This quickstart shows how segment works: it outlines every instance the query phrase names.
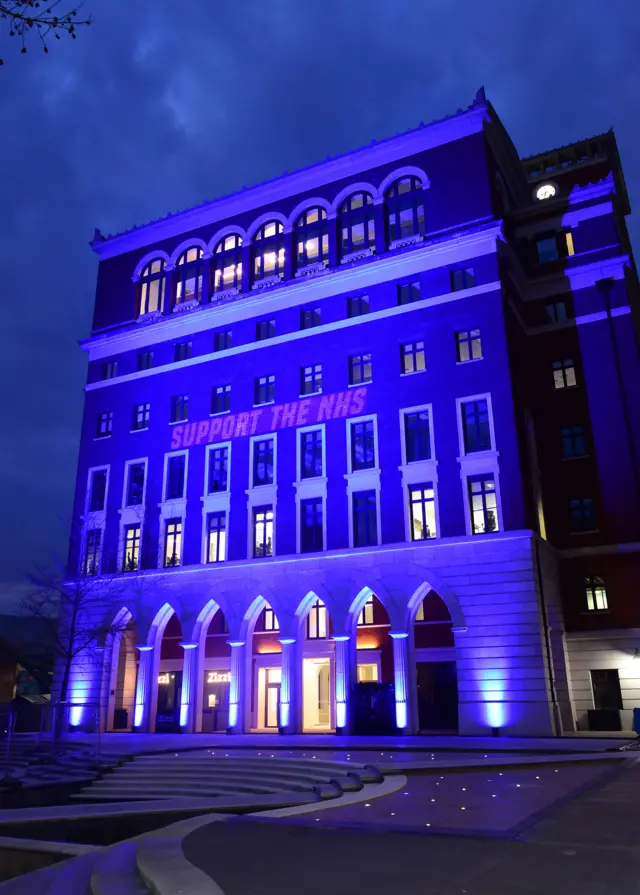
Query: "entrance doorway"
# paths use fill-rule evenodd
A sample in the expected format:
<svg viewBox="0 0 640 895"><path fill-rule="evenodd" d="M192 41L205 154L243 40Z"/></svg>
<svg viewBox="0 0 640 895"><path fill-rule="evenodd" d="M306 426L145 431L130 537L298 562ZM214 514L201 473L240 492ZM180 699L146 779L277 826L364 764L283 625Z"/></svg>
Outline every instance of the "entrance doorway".
<svg viewBox="0 0 640 895"><path fill-rule="evenodd" d="M457 731L458 725L458 694L456 665L455 661L439 661L437 662L417 662L418 712L420 730L425 731L436 730Z"/></svg>
<svg viewBox="0 0 640 895"><path fill-rule="evenodd" d="M331 661L329 657L303 659L303 727L306 732L325 731L331 730Z"/></svg>
<svg viewBox="0 0 640 895"><path fill-rule="evenodd" d="M263 724L265 729L277 729L279 722L279 711L281 680L281 668L265 668L260 670L260 690L264 690L263 709Z"/></svg>
<svg viewBox="0 0 640 895"><path fill-rule="evenodd" d="M158 696L155 728L155 732L168 733L180 732L179 714L182 684L182 671L175 672L161 672L158 677Z"/></svg>

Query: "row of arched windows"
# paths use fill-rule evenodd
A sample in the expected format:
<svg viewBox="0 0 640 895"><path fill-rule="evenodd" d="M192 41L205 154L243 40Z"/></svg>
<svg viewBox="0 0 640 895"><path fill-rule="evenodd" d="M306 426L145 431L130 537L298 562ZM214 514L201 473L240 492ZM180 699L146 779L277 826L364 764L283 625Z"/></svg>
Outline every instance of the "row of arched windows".
<svg viewBox="0 0 640 895"><path fill-rule="evenodd" d="M211 276L209 290L212 295L229 290L242 290L244 245L242 236L235 233L224 237L217 243L209 259L201 246L188 247L178 258L173 275L171 305L177 305L194 300L202 302L206 271ZM398 240L425 235L424 189L418 176L405 176L394 182L384 195L387 245L392 248ZM338 260L343 261L360 252L369 253L375 251L376 235L375 205L372 193L361 191L353 194L344 200L338 209ZM326 266L329 262L330 223L326 208L318 206L305 209L295 222L293 235L294 271L299 271L314 265ZM254 285L284 275L287 246L284 224L277 219L263 224L254 234L250 244L250 284ZM144 267L139 278L139 316L163 310L166 299L166 260L156 257Z"/></svg>

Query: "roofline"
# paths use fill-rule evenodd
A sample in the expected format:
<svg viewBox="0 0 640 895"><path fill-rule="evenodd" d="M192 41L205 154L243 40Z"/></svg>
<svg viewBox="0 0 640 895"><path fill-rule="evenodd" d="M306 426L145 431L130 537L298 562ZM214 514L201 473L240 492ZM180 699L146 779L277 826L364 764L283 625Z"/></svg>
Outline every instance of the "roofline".
<svg viewBox="0 0 640 895"><path fill-rule="evenodd" d="M592 141L606 138L615 140L615 136L611 127L608 131L583 138L561 146L547 149L521 158L523 164L551 154L561 152Z"/></svg>

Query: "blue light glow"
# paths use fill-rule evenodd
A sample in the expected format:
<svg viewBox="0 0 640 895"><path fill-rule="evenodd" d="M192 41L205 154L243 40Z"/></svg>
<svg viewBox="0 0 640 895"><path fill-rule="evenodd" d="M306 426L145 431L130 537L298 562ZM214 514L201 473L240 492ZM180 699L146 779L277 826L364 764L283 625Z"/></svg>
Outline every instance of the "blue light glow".
<svg viewBox="0 0 640 895"><path fill-rule="evenodd" d="M404 702L396 702L396 724L399 729L404 729L407 725L407 704Z"/></svg>
<svg viewBox="0 0 640 895"><path fill-rule="evenodd" d="M70 711L70 723L72 726L76 726L80 725L82 719L83 713L83 707L78 705L73 705Z"/></svg>
<svg viewBox="0 0 640 895"><path fill-rule="evenodd" d="M238 703L231 703L229 709L229 726L232 728L237 726L238 720Z"/></svg>
<svg viewBox="0 0 640 895"><path fill-rule="evenodd" d="M342 702L338 702L336 706L336 728L344 728L346 725L346 704Z"/></svg>

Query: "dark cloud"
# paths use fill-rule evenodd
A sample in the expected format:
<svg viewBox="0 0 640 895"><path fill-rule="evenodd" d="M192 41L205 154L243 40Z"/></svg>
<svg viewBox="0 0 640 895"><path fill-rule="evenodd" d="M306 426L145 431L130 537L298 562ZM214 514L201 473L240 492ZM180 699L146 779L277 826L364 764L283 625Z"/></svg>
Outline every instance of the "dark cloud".
<svg viewBox="0 0 640 895"><path fill-rule="evenodd" d="M86 359L75 343L89 332L97 264L87 244L95 226L112 233L410 127L467 105L482 83L521 152L532 153L615 127L632 202L640 191L640 161L637 153L640 15L626 0L566 0L546 16L546 8L501 0L366 0L325 0L317 4L294 0L85 0L95 21L73 41L55 42L48 57L33 43L27 56L18 56L10 39L0 36L5 65L0 71L0 209L2 420L0 427L0 495L3 508L0 577L7 595L19 584L21 569L64 549L64 531L55 519L71 509Z"/></svg>

